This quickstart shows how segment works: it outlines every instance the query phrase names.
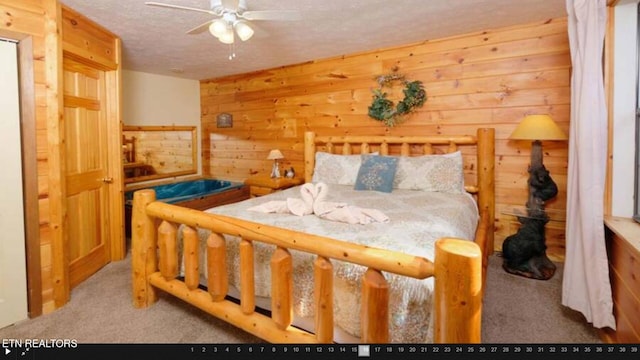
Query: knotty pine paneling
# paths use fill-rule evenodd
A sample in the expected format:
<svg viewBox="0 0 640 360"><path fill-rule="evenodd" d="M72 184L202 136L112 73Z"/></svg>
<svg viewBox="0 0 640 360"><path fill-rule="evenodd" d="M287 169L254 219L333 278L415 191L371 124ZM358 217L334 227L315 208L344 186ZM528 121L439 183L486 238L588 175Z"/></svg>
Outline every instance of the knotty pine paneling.
<svg viewBox="0 0 640 360"><path fill-rule="evenodd" d="M515 217L504 214L511 206L523 206L527 199L527 184L531 143L511 141L507 138L526 114L549 113L568 134L569 126L571 61L565 17L505 28L494 29L441 39L349 55L221 78L201 81L201 102L203 138L203 170L205 175L232 180L243 180L254 174L270 172L272 162L266 159L269 149L278 148L284 153L283 168L293 166L299 175L303 172L303 132L312 130L324 135L368 134L390 134L399 135L439 133L474 134L477 127L494 127L496 131L496 249L500 250L503 239L518 229ZM372 89L378 87L373 77L390 72L395 65L410 80L422 80L427 94L427 102L400 125L390 128L368 117L367 112L372 99ZM545 143L543 147L545 162L559 187L559 196L548 203L547 208L563 215L566 207L567 142ZM548 253L555 261L564 259L564 215L547 225ZM216 116L221 112L231 113L234 119L234 128L216 128ZM402 96L400 86L391 89L391 97L396 103ZM467 178L472 178L474 169L465 169Z"/></svg>
<svg viewBox="0 0 640 360"><path fill-rule="evenodd" d="M95 23L70 8L65 7L62 13L61 24L62 30L64 34L64 50L75 54L78 61L83 61L83 58L91 61L94 67L96 62L101 64L107 69L117 67L118 57L117 45L114 39L117 37L103 28L97 27Z"/></svg>

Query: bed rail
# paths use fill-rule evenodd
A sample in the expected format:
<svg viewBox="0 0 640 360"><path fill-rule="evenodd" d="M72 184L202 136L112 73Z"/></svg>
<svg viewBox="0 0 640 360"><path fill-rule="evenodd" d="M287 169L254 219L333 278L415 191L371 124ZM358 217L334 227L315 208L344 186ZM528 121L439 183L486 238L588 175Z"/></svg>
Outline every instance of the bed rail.
<svg viewBox="0 0 640 360"><path fill-rule="evenodd" d="M268 342L279 343L333 343L333 260L352 262L369 268L363 278L361 314L361 341L365 343L389 343L388 316L389 287L384 277L383 271L418 278L435 277L435 314L434 341L440 343L480 343L482 292L482 251L476 243L465 240L448 238L437 240L435 259L433 263L423 258L392 251L373 248L186 208L155 201L155 193L151 188L135 192L132 219L132 235L133 301L136 308L144 308L157 301L156 288L169 293ZM316 309L315 332L311 333L292 326L293 302L293 277L290 250L304 251L317 256L314 266L314 305ZM254 241L275 245L275 250L271 259L272 299L270 317L256 311L253 289L253 251ZM226 298L228 287L224 233L240 238L241 287L239 304ZM209 229L212 234L207 241L207 264L199 264L197 228ZM184 280L178 277L178 228L183 228ZM207 291L199 288L199 267L207 268Z"/></svg>

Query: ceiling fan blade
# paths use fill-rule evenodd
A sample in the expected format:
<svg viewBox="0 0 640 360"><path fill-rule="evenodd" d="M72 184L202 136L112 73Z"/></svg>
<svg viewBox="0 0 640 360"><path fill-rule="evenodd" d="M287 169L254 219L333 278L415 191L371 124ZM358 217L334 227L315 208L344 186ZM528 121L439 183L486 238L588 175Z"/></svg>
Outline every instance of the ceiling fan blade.
<svg viewBox="0 0 640 360"><path fill-rule="evenodd" d="M208 14L217 15L214 11L205 9L195 8L176 5L162 3L154 2L145 2L146 5L155 6L160 7L177 9L186 10L192 11L203 12Z"/></svg>
<svg viewBox="0 0 640 360"><path fill-rule="evenodd" d="M235 12L239 10L239 0L222 0L221 3L222 7L226 9L230 10L233 12Z"/></svg>
<svg viewBox="0 0 640 360"><path fill-rule="evenodd" d="M187 34L198 34L208 30L211 23L217 19L212 19L188 31L187 30Z"/></svg>
<svg viewBox="0 0 640 360"><path fill-rule="evenodd" d="M238 14L238 16L248 20L271 20L294 21L301 20L302 18L299 12L292 10L264 10L260 11L246 11L241 14Z"/></svg>

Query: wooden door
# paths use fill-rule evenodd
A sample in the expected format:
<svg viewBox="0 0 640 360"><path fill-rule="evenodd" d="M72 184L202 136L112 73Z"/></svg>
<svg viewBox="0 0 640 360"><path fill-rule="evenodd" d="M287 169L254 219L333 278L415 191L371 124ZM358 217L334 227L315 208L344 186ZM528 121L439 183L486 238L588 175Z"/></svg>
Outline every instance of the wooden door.
<svg viewBox="0 0 640 360"><path fill-rule="evenodd" d="M69 280L71 289L111 261L109 238L109 188L114 181L109 175L108 127L105 72L77 62L65 56L64 61L64 110L67 197L66 201L67 211L69 270Z"/></svg>

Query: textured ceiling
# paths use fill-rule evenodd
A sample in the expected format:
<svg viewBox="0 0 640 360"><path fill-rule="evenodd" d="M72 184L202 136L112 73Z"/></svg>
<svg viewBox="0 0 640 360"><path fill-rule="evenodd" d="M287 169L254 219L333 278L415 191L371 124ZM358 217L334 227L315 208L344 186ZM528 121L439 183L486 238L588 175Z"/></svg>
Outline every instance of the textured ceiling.
<svg viewBox="0 0 640 360"><path fill-rule="evenodd" d="M244 43L236 39L235 45L224 45L207 32L190 35L186 32L215 17L206 13L145 5L145 0L59 0L65 5L83 14L121 38L123 51L123 69L200 80L260 70L365 51L397 46L472 32L566 16L565 0L247 0L248 10L298 10L304 19L298 21L253 21L259 28L255 36ZM210 0L155 0L174 5L209 9ZM235 53L236 57L229 61L230 53Z"/></svg>

